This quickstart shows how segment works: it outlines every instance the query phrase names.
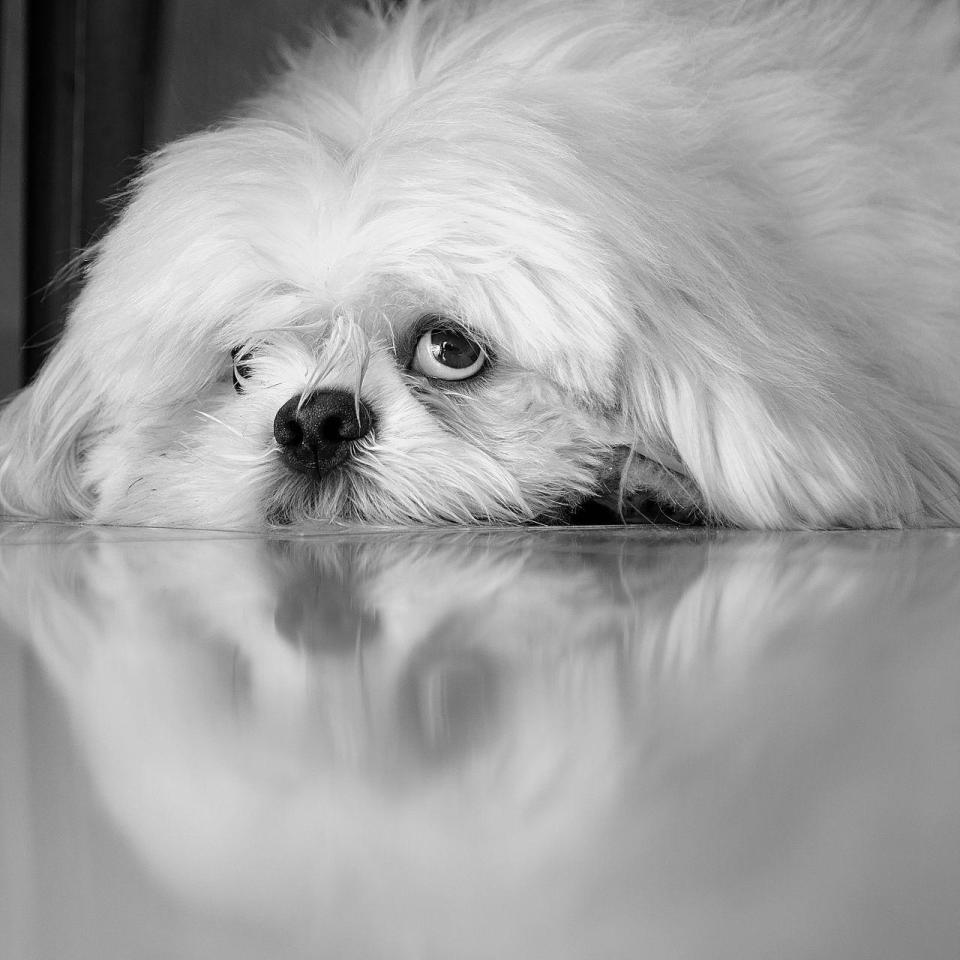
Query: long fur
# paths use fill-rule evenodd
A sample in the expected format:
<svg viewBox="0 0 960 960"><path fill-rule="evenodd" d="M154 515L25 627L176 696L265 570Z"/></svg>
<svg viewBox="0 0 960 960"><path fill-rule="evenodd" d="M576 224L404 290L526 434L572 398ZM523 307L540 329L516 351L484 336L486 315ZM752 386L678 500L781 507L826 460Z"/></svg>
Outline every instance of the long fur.
<svg viewBox="0 0 960 960"><path fill-rule="evenodd" d="M954 0L493 0L488 3L415 1L394 16L358 15L354 39L319 35L239 118L166 147L148 161L116 225L93 252L63 339L36 381L7 404L0 420L0 500L8 513L109 522L232 526L342 517L374 521L517 521L558 514L587 497L659 498L718 522L761 528L960 524L960 12ZM355 390L377 413L377 430L359 443L352 465L320 483L284 470L271 432L274 413L307 386ZM400 343L424 314L456 318L492 348L493 368L475 383L435 384L405 370ZM240 394L231 386L231 351L241 346L249 356Z"/></svg>

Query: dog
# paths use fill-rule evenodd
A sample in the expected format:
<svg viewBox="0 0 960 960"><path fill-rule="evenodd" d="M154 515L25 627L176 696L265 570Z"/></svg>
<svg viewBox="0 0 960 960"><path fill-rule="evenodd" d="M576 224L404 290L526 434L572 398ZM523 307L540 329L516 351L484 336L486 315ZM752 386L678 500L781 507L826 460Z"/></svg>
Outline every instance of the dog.
<svg viewBox="0 0 960 960"><path fill-rule="evenodd" d="M629 519L653 504L696 521L757 528L895 527L960 524L960 13L954 0L448 0L424 0L390 13L357 12L348 37L317 34L234 120L166 146L147 160L116 223L85 259L85 280L60 341L37 379L5 406L0 421L0 505L7 514L107 523L242 527L334 520L381 524L554 522L597 502Z"/></svg>

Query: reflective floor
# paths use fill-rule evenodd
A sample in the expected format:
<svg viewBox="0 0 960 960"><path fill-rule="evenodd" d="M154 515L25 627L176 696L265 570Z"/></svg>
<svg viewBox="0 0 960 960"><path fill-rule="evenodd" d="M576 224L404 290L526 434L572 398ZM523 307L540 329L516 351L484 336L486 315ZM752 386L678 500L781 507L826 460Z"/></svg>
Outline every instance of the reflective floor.
<svg viewBox="0 0 960 960"><path fill-rule="evenodd" d="M0 953L11 960L288 960L323 958L763 960L957 960L960 951L960 532L770 534L658 528L372 531L334 529L278 537L8 524L0 535Z"/></svg>

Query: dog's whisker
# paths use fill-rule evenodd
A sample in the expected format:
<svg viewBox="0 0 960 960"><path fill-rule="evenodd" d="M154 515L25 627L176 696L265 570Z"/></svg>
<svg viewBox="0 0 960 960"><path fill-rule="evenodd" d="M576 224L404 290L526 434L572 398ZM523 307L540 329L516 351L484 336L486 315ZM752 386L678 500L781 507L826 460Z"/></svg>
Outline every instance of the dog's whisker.
<svg viewBox="0 0 960 960"><path fill-rule="evenodd" d="M208 420L222 427L241 439L243 438L243 434L238 429L206 411L195 409L194 412L196 415Z"/></svg>

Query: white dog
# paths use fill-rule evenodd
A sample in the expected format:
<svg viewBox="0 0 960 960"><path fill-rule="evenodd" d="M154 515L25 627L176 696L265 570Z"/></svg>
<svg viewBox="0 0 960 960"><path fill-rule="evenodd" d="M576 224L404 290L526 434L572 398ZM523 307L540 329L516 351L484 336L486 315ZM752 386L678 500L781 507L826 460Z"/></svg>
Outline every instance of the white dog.
<svg viewBox="0 0 960 960"><path fill-rule="evenodd" d="M710 521L758 527L892 526L960 523L960 18L955 0L439 0L413 4L391 17L360 15L350 40L319 36L240 118L167 147L150 159L116 225L94 251L65 335L37 380L6 407L0 425L0 498L7 513L109 522L232 526L336 518L370 521L519 521L558 517L596 497L628 510L651 498Z"/></svg>

